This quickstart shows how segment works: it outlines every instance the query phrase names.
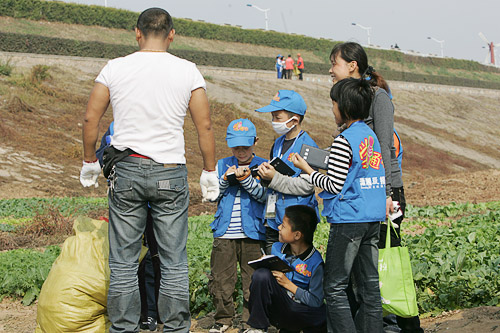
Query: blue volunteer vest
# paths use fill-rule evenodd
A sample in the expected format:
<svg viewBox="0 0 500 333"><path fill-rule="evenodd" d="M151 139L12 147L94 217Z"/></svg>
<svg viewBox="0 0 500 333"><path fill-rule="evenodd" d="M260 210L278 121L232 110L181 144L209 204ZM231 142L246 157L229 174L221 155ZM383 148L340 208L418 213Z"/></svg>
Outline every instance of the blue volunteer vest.
<svg viewBox="0 0 500 333"><path fill-rule="evenodd" d="M278 226L282 223L286 207L293 205L306 205L315 208L317 216L319 216L318 205L314 192L313 194L306 196L301 196L285 194L268 188L268 195L274 193L277 195L276 206L276 219L267 219L267 224L273 229L278 230ZM298 136L290 148L285 152L281 151L285 139L285 135L281 136L275 141L272 153L273 158L277 156L279 157L296 172L293 177L298 177L302 171L294 166L292 162L289 159L293 153L299 153L303 144L306 144L314 147L318 147L314 141L306 132L302 131Z"/></svg>
<svg viewBox="0 0 500 333"><path fill-rule="evenodd" d="M215 220L209 225L212 229L214 238L219 237L224 235L230 223L232 211L236 194L240 188L241 217L242 221L242 227L245 234L250 238L256 240L265 240L264 213L265 203L260 203L250 197L249 193L239 185L234 185L227 188L219 202L217 211L215 215ZM217 168L219 178L222 178L229 167L233 165L238 165L238 161L234 155L220 160L219 159ZM259 165L267 160L254 155L249 167Z"/></svg>
<svg viewBox="0 0 500 333"><path fill-rule="evenodd" d="M305 290L309 290L309 287L311 276L318 266L323 264L323 260L320 253L314 248L310 255L303 260L299 259L296 259L291 263L285 259L286 255L283 252L287 244L283 243L277 242L273 244L271 254L279 257L294 269L294 271L286 273L287 278L299 287Z"/></svg>
<svg viewBox="0 0 500 333"><path fill-rule="evenodd" d="M342 132L342 136L346 138L350 145L353 153L352 162L348 172L347 177L341 192L336 195L323 190L319 195L323 200L324 209L321 214L326 217L329 223L350 223L384 221L386 217L385 172L382 160L380 144L374 132L361 120L352 124L349 128Z"/></svg>

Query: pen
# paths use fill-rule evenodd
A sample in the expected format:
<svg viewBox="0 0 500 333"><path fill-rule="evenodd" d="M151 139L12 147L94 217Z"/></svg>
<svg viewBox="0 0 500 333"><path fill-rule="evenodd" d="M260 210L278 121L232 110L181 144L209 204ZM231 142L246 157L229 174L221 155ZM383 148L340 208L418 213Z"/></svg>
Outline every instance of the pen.
<svg viewBox="0 0 500 333"><path fill-rule="evenodd" d="M266 255L265 250L264 252L263 248L260 248L261 251L264 256Z"/></svg>

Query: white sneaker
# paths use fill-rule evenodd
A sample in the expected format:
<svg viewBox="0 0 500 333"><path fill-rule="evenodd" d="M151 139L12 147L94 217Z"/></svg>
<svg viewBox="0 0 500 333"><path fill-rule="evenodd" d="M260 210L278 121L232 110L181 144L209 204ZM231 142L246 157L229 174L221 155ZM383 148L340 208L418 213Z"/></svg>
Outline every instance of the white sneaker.
<svg viewBox="0 0 500 333"><path fill-rule="evenodd" d="M216 323L209 329L209 333L222 333L226 331L230 327L227 325L222 324L218 323Z"/></svg>
<svg viewBox="0 0 500 333"><path fill-rule="evenodd" d="M250 328L245 330L244 329L244 333L267 333L267 330L265 330L254 328Z"/></svg>

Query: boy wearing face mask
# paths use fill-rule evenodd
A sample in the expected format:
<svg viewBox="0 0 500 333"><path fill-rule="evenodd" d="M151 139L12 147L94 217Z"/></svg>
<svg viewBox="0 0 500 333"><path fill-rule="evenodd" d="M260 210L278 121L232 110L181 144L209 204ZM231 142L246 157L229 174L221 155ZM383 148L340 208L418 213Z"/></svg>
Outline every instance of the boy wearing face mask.
<svg viewBox="0 0 500 333"><path fill-rule="evenodd" d="M279 136L271 148L270 159L278 157L296 172L293 176L286 176L279 173L267 162L262 163L258 169L259 176L268 184L268 194L265 213L266 221L266 253L271 253L272 244L279 241L279 235L278 226L282 224L285 208L292 205L306 205L314 208L319 217L318 206L313 185L306 179L307 175L301 175L301 170L294 166L290 159L294 153L299 153L303 144L318 147L314 141L301 127L307 107L305 102L301 95L292 90L279 90L269 105L255 110L259 112L270 112L272 116L272 127Z"/></svg>

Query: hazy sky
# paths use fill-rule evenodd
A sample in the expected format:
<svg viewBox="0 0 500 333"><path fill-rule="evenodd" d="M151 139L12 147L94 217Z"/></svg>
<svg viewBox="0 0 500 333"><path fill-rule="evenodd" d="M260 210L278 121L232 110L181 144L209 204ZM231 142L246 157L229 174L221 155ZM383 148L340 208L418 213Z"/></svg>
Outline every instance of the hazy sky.
<svg viewBox="0 0 500 333"><path fill-rule="evenodd" d="M386 48L397 43L402 50L413 50L425 54L441 54L441 44L426 38L431 37L444 41L444 55L450 57L475 60L483 63L487 54L486 43L479 38L478 33L482 32L491 42L500 43L500 0L419 0L415 1L401 0L347 0L341 1L331 0L180 0L175 1L163 0L63 0L69 2L100 5L131 10L139 12L150 7L160 7L166 9L175 18L189 18L212 23L238 25L248 29L265 28L265 13L246 5L252 4L263 9L268 9L268 29L283 32L302 34L307 36L328 38L344 41L355 41L367 45L367 31L351 24L354 22L370 28L371 43Z"/></svg>

